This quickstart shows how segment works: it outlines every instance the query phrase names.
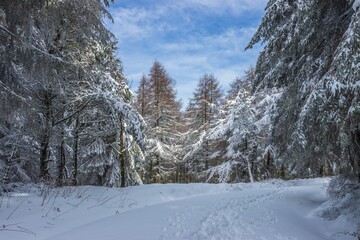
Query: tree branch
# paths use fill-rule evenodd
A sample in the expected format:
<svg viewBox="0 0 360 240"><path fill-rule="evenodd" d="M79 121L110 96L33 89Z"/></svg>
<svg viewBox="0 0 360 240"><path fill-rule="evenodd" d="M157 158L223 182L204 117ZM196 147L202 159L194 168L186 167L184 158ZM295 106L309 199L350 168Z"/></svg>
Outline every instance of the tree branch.
<svg viewBox="0 0 360 240"><path fill-rule="evenodd" d="M93 100L91 99L89 99L83 106L68 116L54 123L54 125L57 125L71 118L75 115L84 110L88 104Z"/></svg>

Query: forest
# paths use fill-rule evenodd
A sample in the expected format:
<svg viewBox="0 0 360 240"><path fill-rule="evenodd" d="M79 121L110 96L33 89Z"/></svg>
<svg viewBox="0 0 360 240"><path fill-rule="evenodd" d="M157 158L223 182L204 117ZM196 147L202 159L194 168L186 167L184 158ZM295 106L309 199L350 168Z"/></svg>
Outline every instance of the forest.
<svg viewBox="0 0 360 240"><path fill-rule="evenodd" d="M337 199L351 193L351 199L360 199L360 13L358 0L269 0L259 27L247 48L260 44L264 46L254 66L231 82L230 90L224 93L217 78L211 73L204 73L200 78L187 107L177 99L176 82L169 74L162 63L155 60L148 73L143 75L136 93L132 92L124 75L122 61L116 57L116 37L105 27L104 18L112 20L107 8L112 2L96 0L1 0L0 5L0 172L2 192L11 182L44 183L54 186L92 185L118 187L156 183L228 183L251 182L274 178L289 179L333 176L329 190L330 195Z"/></svg>
<svg viewBox="0 0 360 240"><path fill-rule="evenodd" d="M133 205L146 206L150 203L163 203L165 198L183 200L189 194L195 198L188 202L194 209L182 202L184 211L178 216L170 202L165 202L167 214L176 214L170 219L181 220L195 212L199 217L204 213L203 206L196 200L200 192L202 201L208 208L206 230L189 233L190 224L171 223L178 238L191 236L195 239L207 239L217 233L221 239L233 230L233 236L257 236L250 232L236 232L245 222L238 222L240 212L252 219L257 212L245 212L257 206L264 211L261 234L267 237L266 226L276 223L275 217L281 217L266 208L281 205L284 199L294 200L298 206L287 200L286 205L291 210L285 221L293 221L300 205L305 212L320 205L325 197L315 197L324 182L329 181L326 193L332 202L321 216L332 221L342 215L351 215L355 230L343 235L360 238L359 216L360 182L360 0L269 0L260 24L246 48L250 49L260 43L263 47L255 65L233 80L225 93L217 77L211 71L199 76L196 87L186 106L177 97L176 80L171 77L164 64L157 60L144 71L136 91L132 91L125 76L123 63L117 54L117 40L105 23L113 19L108 10L114 1L100 0L0 0L0 113L0 210L8 214L6 224L23 204L37 209L44 220L44 208L53 201L46 215L55 213L54 221L66 213L81 220L80 202L87 206L86 212L100 205L121 203L116 215L127 207L132 210ZM42 187L43 200L35 198L36 205L26 198L12 210L21 195L8 195L8 209L3 208L6 195L20 184L31 184ZM86 192L85 186L106 186L105 192L96 187L88 191L98 196L97 200L91 199L91 194L76 203ZM22 228L10 229L10 222L3 226L0 232L11 231L34 234L31 230ZM218 227L218 233L211 228L218 225L218 215L230 219L227 226ZM63 189L64 200L55 207L55 189ZM106 216L114 211L110 206L103 211L96 212L91 216ZM166 239L175 234L165 228L157 233ZM140 203L125 198L130 191ZM61 213L62 204L71 206L70 210ZM296 184L301 194L291 190ZM128 188L136 185L143 185L136 189ZM159 205L151 210L158 213ZM220 194L210 199L209 194ZM85 236L78 228L79 236ZM259 185L243 184L258 182Z"/></svg>

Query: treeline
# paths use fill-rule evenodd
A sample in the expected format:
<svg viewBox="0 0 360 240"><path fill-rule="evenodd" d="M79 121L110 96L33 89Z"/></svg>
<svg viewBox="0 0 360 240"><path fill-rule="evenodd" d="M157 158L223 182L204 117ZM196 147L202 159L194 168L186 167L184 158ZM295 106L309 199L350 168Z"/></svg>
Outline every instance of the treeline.
<svg viewBox="0 0 360 240"><path fill-rule="evenodd" d="M230 182L251 181L276 177L285 177L284 169L275 162L275 154L274 149L270 142L271 116L275 103L281 94L282 89L266 89L252 94L252 88L255 77L255 70L251 67L243 77L235 79L230 85L228 92L224 94L218 81L213 74L204 74L199 80L185 112L181 112L181 103L176 100L175 82L169 75L161 62L155 61L148 74L142 76L137 92L135 106L143 117L146 123L145 129L147 152L145 156L145 161L143 178L146 183L189 182Z"/></svg>
<svg viewBox="0 0 360 240"><path fill-rule="evenodd" d="M41 0L35 1L5 0L0 2L0 151L0 172L3 183L41 181L51 182L63 185L91 184L113 186L124 186L142 183L195 182L228 182L251 181L277 177L284 178L313 177L343 174L360 182L360 12L353 0L307 1L270 0L259 28L247 48L259 42L266 43L254 69L249 69L244 76L234 80L227 93L223 93L216 77L210 73L201 76L185 111L181 112L182 104L177 99L174 81L160 62L155 61L148 74L144 75L134 98L123 75L121 63L114 55L116 43L114 37L104 26L103 19L110 16L104 7L109 3L96 0Z"/></svg>
<svg viewBox="0 0 360 240"><path fill-rule="evenodd" d="M144 76L138 91L137 107L147 122L149 154L146 159L148 177L144 179L148 182L227 182L250 181L272 177L290 178L303 177L317 177L344 174L360 181L360 67L360 38L359 9L352 0L332 1L302 1L272 0L267 5L265 15L258 30L249 44L248 48L261 41L266 44L258 59L255 69L250 69L243 78L234 81L229 92L223 98L217 79L212 75L206 74L201 77L185 113L182 116L176 103L174 109L168 105L163 110L161 102L169 103L174 101L161 100L156 82L159 75L154 72L160 63L155 62L148 79ZM174 89L171 90L171 99L174 99ZM171 88L172 81L168 81Z"/></svg>
<svg viewBox="0 0 360 240"><path fill-rule="evenodd" d="M104 5L109 5L108 1L102 2L98 0L39 0L35 1L5 0L0 2L0 159L0 175L4 184L17 181L30 182L42 181L64 185L90 184L114 186L122 186L141 183L138 172L144 148L143 121L141 117L131 104L132 98L122 71L121 63L114 55L116 42L114 36L104 27L104 17L111 18Z"/></svg>

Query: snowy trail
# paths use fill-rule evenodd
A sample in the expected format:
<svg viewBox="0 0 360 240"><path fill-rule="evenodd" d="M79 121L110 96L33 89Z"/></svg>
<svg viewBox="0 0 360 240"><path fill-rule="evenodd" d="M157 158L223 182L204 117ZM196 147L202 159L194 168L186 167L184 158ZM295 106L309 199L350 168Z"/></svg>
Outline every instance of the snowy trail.
<svg viewBox="0 0 360 240"><path fill-rule="evenodd" d="M85 212L78 209L57 218L53 229L33 229L39 234L30 237L11 232L7 232L4 238L0 230L0 239L37 239L58 240L62 239L93 240L103 239L110 240L114 239L175 240L224 240L237 239L272 240L353 239L337 232L344 232L345 223L323 220L315 214L316 210L327 198L325 193L327 180L320 179L316 180L300 180L289 182L276 181L251 184L218 185L200 184L176 185L177 184L141 186L129 189L126 197L131 200L127 206L114 213L114 205L110 200L114 198L116 191L111 189L106 190L109 197L104 196L103 188L89 188L88 193L92 195L99 194L92 199L99 199L98 195L109 200L98 206L93 210L94 203L90 200L83 202Z"/></svg>
<svg viewBox="0 0 360 240"><path fill-rule="evenodd" d="M257 193L252 192L251 197L246 196L246 192L239 194L230 193L222 194L222 196L213 196L211 203L207 199L202 197L199 200L200 206L207 202L206 208L202 207L195 207L189 208L184 211L179 211L175 217L170 218L170 222L176 219L175 223L172 224L171 228L166 230L168 233L162 235L162 239L169 239L173 236L176 237L172 239L238 239L242 238L247 239L256 239L257 224L262 225L269 224L277 220L276 218L271 210L261 207L266 201L272 200L278 191L268 190L267 189ZM257 219L246 219L246 213L248 210L252 214L258 211L260 207L261 218ZM196 227L190 230L188 223L193 216L201 216L203 217L193 224Z"/></svg>

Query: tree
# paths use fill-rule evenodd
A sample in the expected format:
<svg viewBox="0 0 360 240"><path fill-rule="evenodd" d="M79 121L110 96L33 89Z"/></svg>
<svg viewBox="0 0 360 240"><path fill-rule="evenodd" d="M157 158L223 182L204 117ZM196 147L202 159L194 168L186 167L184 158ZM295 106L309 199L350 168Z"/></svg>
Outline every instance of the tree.
<svg viewBox="0 0 360 240"><path fill-rule="evenodd" d="M213 75L209 74L204 74L199 80L198 84L186 110L186 118L188 122L188 133L186 134L185 145L183 156L183 160L186 164L190 175L194 176L195 180L200 177L201 173L209 168L212 143L205 136L212 127L220 112L220 107L222 95L219 85L219 83Z"/></svg>
<svg viewBox="0 0 360 240"><path fill-rule="evenodd" d="M265 14L258 30L251 41L248 47L252 47L256 43L261 41L267 43L257 62L255 85L256 89L268 87L280 87L285 90L278 102L278 113L273 119L273 129L271 137L275 147L278 159L285 164L291 175L296 176L322 176L325 172L336 173L351 168L347 149L351 146L349 123L351 109L354 109L354 102L358 98L354 90L359 74L358 70L353 67L353 62L358 61L359 52L358 43L358 13L352 9L352 1L328 1L330 2L273 0L268 3Z"/></svg>
<svg viewBox="0 0 360 240"><path fill-rule="evenodd" d="M212 166L206 171L207 181L218 182L227 182L252 181L276 176L274 156L274 149L271 143L269 136L272 130L271 125L271 119L276 111L276 102L281 94L282 89L262 89L252 93L252 86L255 77L253 68L249 68L243 77L237 78L230 84L230 88L225 98L220 117L216 121L206 137L210 141L214 142L210 158L216 159Z"/></svg>
<svg viewBox="0 0 360 240"><path fill-rule="evenodd" d="M137 91L136 92L136 96L137 96L135 104L138 111L141 115L142 117L146 118L149 114L149 112L150 106L149 106L151 98L151 88L149 78L148 78L144 75L143 75L140 80L139 86Z"/></svg>
<svg viewBox="0 0 360 240"><path fill-rule="evenodd" d="M86 155L86 149L90 150L93 142L106 144L106 154L113 155L120 140L120 135L117 130L122 129L128 146L133 142L143 151L142 119L130 104L131 97L123 75L120 61L114 57L115 47L114 37L103 25L103 16L108 14L101 2L96 0L86 1L47 1L30 2L4 1L0 6L2 21L0 32L1 50L5 57L0 60L0 69L2 76L0 87L5 97L17 99L16 106L9 102L4 108L9 112L9 116L15 116L18 112L14 131L10 131L13 127L7 124L12 120L7 117L2 118L0 124L2 130L0 152L5 154L9 160L4 164L15 170L27 180L48 180L57 179L57 184L62 185L67 181L69 168L74 171L72 182L77 185L79 176L77 171L83 171L88 162L84 162ZM116 185L121 183L111 181L119 178L120 170L101 180L101 184ZM96 160L98 166L105 162L101 158L102 152L90 152ZM119 161L114 161L109 165L115 170L119 168ZM25 159L21 165L13 165L13 159ZM123 120L123 125L119 124L119 115ZM4 177L8 176L10 170L6 170ZM12 134L16 132L16 137Z"/></svg>
<svg viewBox="0 0 360 240"><path fill-rule="evenodd" d="M195 128L197 126L206 125L208 128L216 117L218 111L217 107L220 106L221 99L222 95L219 85L219 83L212 74L204 74L200 79L194 93L189 105L188 112L194 115L197 121L193 123Z"/></svg>
<svg viewBox="0 0 360 240"><path fill-rule="evenodd" d="M136 105L138 109L142 114L147 124L146 132L147 138L147 145L148 153L146 157L147 171L146 182L159 182L176 181L176 173L177 165L179 160L177 154L179 150L180 129L179 120L181 116L180 110L181 106L180 102L176 100L175 82L168 74L163 66L156 60L150 70L149 78L142 77L137 93L137 100Z"/></svg>
<svg viewBox="0 0 360 240"><path fill-rule="evenodd" d="M241 177L238 171L240 170L247 171L250 181L254 183L253 171L255 163L257 159L257 144L255 124L255 114L253 109L251 109L251 102L250 97L246 91L242 89L239 91L238 95L235 99L228 102L228 111L215 127L209 132L208 138L217 141L226 141L226 146L225 150L221 155L221 162L207 171L209 176L208 179L217 178L219 182L240 181Z"/></svg>
<svg viewBox="0 0 360 240"><path fill-rule="evenodd" d="M103 0L104 5L107 7L111 6L110 5L109 1L107 0ZM114 0L111 0L111 3L114 3Z"/></svg>
<svg viewBox="0 0 360 240"><path fill-rule="evenodd" d="M249 68L249 69L245 71L245 75L243 77L239 77L235 79L230 83L230 87L226 95L226 98L229 99L233 99L237 97L239 92L242 90L244 90L250 93L252 90L253 82L255 79L255 69L252 67Z"/></svg>

